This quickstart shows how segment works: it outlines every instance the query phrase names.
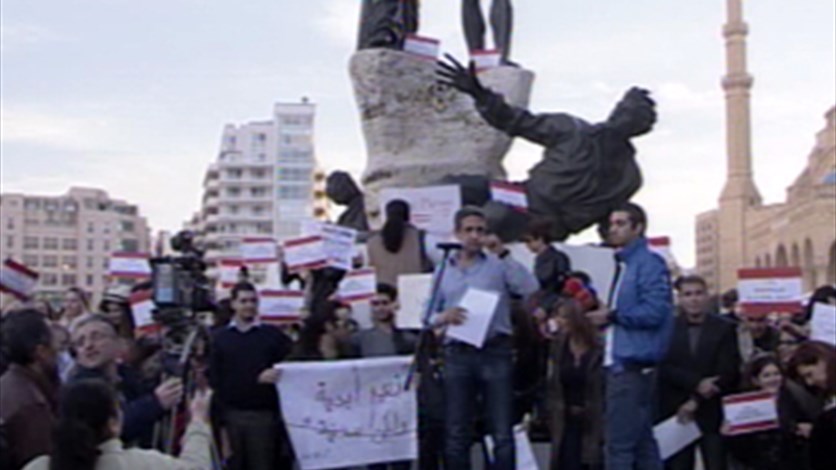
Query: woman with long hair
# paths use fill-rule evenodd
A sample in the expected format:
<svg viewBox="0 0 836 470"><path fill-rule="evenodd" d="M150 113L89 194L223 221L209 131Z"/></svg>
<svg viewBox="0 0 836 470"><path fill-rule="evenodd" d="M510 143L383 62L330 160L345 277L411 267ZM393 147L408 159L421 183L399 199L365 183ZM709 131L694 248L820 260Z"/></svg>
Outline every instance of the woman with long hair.
<svg viewBox="0 0 836 470"><path fill-rule="evenodd" d="M203 393L193 399L191 405L191 420L185 433L180 457L176 458L155 451L132 448L126 450L118 437L121 431L121 408L116 394L110 385L100 380L83 380L71 384L63 391L60 406L60 417L53 434L53 450L49 456L42 456L28 464L24 470L51 470L180 469L209 470L212 464L210 445L211 436L208 424L208 409L210 393Z"/></svg>
<svg viewBox="0 0 836 470"><path fill-rule="evenodd" d="M62 307L57 320L60 325L66 327L71 333L76 325L91 315L89 308L89 300L86 292L80 288L76 287L71 287L65 291Z"/></svg>
<svg viewBox="0 0 836 470"><path fill-rule="evenodd" d="M410 208L407 202L397 199L389 202L385 207L385 221L381 231L371 236L367 243L367 247L370 265L376 268L377 281L397 287L398 276L402 274L414 274L432 271L432 263L427 256L424 245L424 234L410 223Z"/></svg>
<svg viewBox="0 0 836 470"><path fill-rule="evenodd" d="M552 448L550 469L575 470L601 468L603 463L603 416L604 396L603 353L594 325L588 320L580 303L573 298L561 298L552 309L559 327L552 344L548 381L549 392L548 396L551 419Z"/></svg>

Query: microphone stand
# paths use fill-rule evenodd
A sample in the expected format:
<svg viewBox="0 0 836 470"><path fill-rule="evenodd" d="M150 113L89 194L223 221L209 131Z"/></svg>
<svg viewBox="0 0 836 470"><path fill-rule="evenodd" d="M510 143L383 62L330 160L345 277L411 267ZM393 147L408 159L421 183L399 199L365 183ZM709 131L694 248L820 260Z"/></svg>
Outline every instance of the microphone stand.
<svg viewBox="0 0 836 470"><path fill-rule="evenodd" d="M422 328L420 332L416 347L416 351L413 357L404 385L404 390L409 390L413 381L414 375L423 356L426 348L428 335L434 334L432 325L430 323L430 318L438 298L440 286L445 274L449 259L453 250L460 248L451 244L440 244L436 247L444 251L440 269L435 274L432 285L430 299L425 308L422 319Z"/></svg>

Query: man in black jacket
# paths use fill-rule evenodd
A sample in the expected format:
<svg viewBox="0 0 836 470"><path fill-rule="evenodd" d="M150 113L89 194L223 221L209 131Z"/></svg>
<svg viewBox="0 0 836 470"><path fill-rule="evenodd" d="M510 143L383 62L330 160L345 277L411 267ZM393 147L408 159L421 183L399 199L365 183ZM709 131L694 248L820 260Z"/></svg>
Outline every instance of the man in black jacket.
<svg viewBox="0 0 836 470"><path fill-rule="evenodd" d="M726 470L726 455L719 429L723 420L721 397L734 391L739 378L740 358L738 350L736 329L733 323L709 312L709 306L706 281L698 276L683 276L674 284L678 294L679 311L670 348L660 367L660 392L661 418L666 419L675 414L681 420L695 420L700 429L702 436L697 442L671 457L665 466L672 470L690 470L694 468L694 449L700 445L705 470Z"/></svg>

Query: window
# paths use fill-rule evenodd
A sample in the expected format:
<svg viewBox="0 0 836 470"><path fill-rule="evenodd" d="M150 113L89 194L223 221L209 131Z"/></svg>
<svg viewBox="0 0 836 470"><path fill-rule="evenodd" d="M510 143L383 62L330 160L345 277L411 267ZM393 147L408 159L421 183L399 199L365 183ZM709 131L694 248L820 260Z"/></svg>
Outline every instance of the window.
<svg viewBox="0 0 836 470"><path fill-rule="evenodd" d="M125 220L121 221L121 231L124 232L134 232L135 230L135 225L133 221L132 221Z"/></svg>
<svg viewBox="0 0 836 470"><path fill-rule="evenodd" d="M94 258L91 256L87 256L86 259L86 266L87 268L92 269L94 264Z"/></svg>
<svg viewBox="0 0 836 470"><path fill-rule="evenodd" d="M38 267L39 262L38 264L39 259L38 256L34 255L24 255L23 258L23 264L31 268Z"/></svg>
<svg viewBox="0 0 836 470"><path fill-rule="evenodd" d="M102 268L104 269L108 269L109 267L109 258L107 257L103 257L102 260Z"/></svg>
<svg viewBox="0 0 836 470"><path fill-rule="evenodd" d="M53 273L43 273L40 278L41 283L45 286L55 286L57 283L57 275Z"/></svg>
<svg viewBox="0 0 836 470"><path fill-rule="evenodd" d="M6 248L11 249L15 248L14 247L14 236L10 235L6 236Z"/></svg>
<svg viewBox="0 0 836 470"><path fill-rule="evenodd" d="M94 239L87 239L86 241L87 247L87 251L93 251L94 249Z"/></svg>
<svg viewBox="0 0 836 470"><path fill-rule="evenodd" d="M103 247L104 251L109 253L111 249L110 241L108 240L104 240L103 243Z"/></svg>
<svg viewBox="0 0 836 470"><path fill-rule="evenodd" d="M9 218L7 219L6 228L9 230L14 230L15 226L14 220L13 218Z"/></svg>
<svg viewBox="0 0 836 470"><path fill-rule="evenodd" d="M58 257L55 255L45 255L42 259L44 268L45 267L57 267L58 265Z"/></svg>
<svg viewBox="0 0 836 470"><path fill-rule="evenodd" d="M45 237L44 239L43 248L47 250L57 250L58 248L58 239L54 237Z"/></svg>
<svg viewBox="0 0 836 470"><path fill-rule="evenodd" d="M77 267L77 258L73 256L66 256L62 258L62 267L69 269L76 269Z"/></svg>
<svg viewBox="0 0 836 470"><path fill-rule="evenodd" d="M255 169L251 170L251 176L255 179L263 179L266 175L266 171L262 169Z"/></svg>
<svg viewBox="0 0 836 470"><path fill-rule="evenodd" d="M93 275L86 275L86 286L88 287L92 287L94 283L94 279Z"/></svg>
<svg viewBox="0 0 836 470"><path fill-rule="evenodd" d="M106 222L105 222L103 230L103 233L108 234L110 233L110 223Z"/></svg>
<svg viewBox="0 0 836 470"><path fill-rule="evenodd" d="M306 199L309 194L309 188L305 186L284 186L279 188L278 197L281 199Z"/></svg>
<svg viewBox="0 0 836 470"><path fill-rule="evenodd" d="M66 238L62 240L62 248L63 250L74 251L78 249L78 244L76 239L74 239Z"/></svg>
<svg viewBox="0 0 836 470"><path fill-rule="evenodd" d="M121 242L121 250L128 252L139 252L139 244L138 240L134 239L123 239Z"/></svg>
<svg viewBox="0 0 836 470"><path fill-rule="evenodd" d="M279 179L283 181L303 182L311 180L311 171L307 169L301 168L280 168L278 172Z"/></svg>
<svg viewBox="0 0 836 470"><path fill-rule="evenodd" d="M87 233L94 233L95 231L95 224L92 222L88 222L87 227Z"/></svg>
<svg viewBox="0 0 836 470"><path fill-rule="evenodd" d="M39 240L37 237L31 236L26 236L24 239L24 249L38 249L39 247Z"/></svg>
<svg viewBox="0 0 836 470"><path fill-rule="evenodd" d="M62 274L61 278L61 282L62 286L67 286L67 287L76 285L76 275L74 274Z"/></svg>

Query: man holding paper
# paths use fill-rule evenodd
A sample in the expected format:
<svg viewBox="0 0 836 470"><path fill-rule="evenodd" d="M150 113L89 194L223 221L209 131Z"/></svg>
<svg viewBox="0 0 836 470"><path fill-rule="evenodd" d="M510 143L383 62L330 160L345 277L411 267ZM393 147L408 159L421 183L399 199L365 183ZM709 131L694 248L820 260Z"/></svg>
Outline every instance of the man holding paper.
<svg viewBox="0 0 836 470"><path fill-rule="evenodd" d="M435 327L446 327L444 384L447 403L446 412L445 460L447 469L456 470L471 469L470 455L474 417L484 414L488 429L495 444L493 468L497 470L514 470L515 454L513 427L513 402L512 329L510 315L510 294L528 296L539 288L536 279L523 265L510 258L507 250L500 246L491 253L484 252L486 221L484 214L475 208L465 207L456 212L454 221L455 235L463 247L449 259L433 308L436 313L432 320ZM477 414L473 406L481 395L485 413Z"/></svg>

